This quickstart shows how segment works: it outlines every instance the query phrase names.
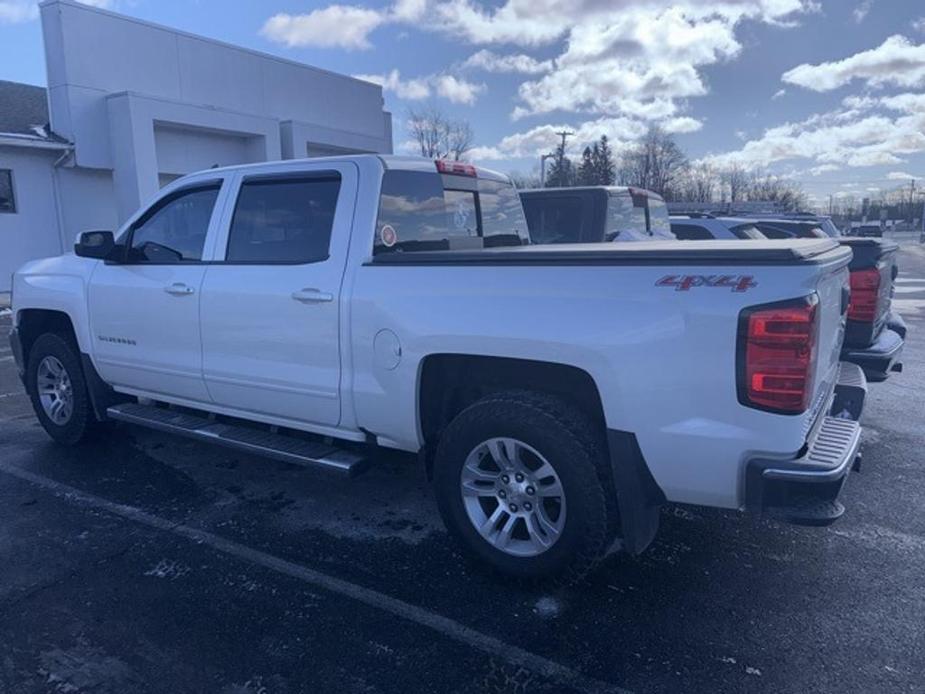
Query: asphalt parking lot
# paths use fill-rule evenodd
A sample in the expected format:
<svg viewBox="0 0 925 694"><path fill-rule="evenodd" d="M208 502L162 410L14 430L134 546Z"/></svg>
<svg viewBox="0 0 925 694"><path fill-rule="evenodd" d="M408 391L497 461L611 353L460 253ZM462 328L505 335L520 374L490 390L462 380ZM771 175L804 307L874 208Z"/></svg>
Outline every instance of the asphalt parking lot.
<svg viewBox="0 0 925 694"><path fill-rule="evenodd" d="M895 304L910 325L903 373L871 387L865 418L864 467L850 479L843 498L849 512L829 530L797 528L745 516L690 507L667 507L656 544L639 559L615 555L581 585L556 591L530 590L500 582L463 561L442 528L426 482L412 460L384 456L370 472L351 481L125 426L106 438L71 451L53 445L36 422L18 380L5 339L0 349L0 693L218 692L224 694L315 692L554 692L582 691L925 692L925 341L925 247L909 242L901 252ZM9 327L9 316L0 316L0 333Z"/></svg>

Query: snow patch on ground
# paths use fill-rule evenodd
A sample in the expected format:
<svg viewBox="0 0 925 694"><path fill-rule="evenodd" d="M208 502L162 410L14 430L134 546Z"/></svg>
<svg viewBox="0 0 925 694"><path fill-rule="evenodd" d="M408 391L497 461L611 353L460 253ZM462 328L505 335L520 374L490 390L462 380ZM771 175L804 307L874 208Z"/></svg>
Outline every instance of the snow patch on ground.
<svg viewBox="0 0 925 694"><path fill-rule="evenodd" d="M547 619L558 617L562 611L562 605L560 601L551 596L542 596L536 603L534 607L534 612L542 618Z"/></svg>
<svg viewBox="0 0 925 694"><path fill-rule="evenodd" d="M191 571L191 567L166 559L162 559L156 566L144 573L144 576L148 576L158 578L170 580L177 580L187 575Z"/></svg>
<svg viewBox="0 0 925 694"><path fill-rule="evenodd" d="M925 537L893 530L882 526L868 524L848 529L838 528L832 531L835 535L861 543L874 549L878 549L900 553L925 552Z"/></svg>
<svg viewBox="0 0 925 694"><path fill-rule="evenodd" d="M127 691L134 691L141 682L125 662L115 657L106 655L101 649L91 647L85 644L79 644L75 647L65 650L57 648L42 652L39 657L40 664L39 673L45 680L47 691L57 694L77 694L81 692L93 692L97 694L121 694Z"/></svg>

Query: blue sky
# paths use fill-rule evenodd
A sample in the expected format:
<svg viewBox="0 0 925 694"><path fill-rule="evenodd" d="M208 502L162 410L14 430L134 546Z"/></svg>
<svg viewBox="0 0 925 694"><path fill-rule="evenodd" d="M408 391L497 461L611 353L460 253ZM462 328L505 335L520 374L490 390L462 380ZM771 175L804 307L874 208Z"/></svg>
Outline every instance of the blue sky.
<svg viewBox="0 0 925 694"><path fill-rule="evenodd" d="M540 153L550 150L562 125L576 132L571 151L577 156L582 142L606 133L619 150L653 123L672 131L689 156L720 167L736 164L794 177L822 202L829 194L863 196L908 183L908 176L925 177L925 4L919 0L502 0L486 4L467 0L399 0L357 4L344 0L336 4L290 0L94 0L93 4L166 25L383 83L387 107L394 113L396 150L408 147L402 124L409 108L431 104L472 124L477 140L475 159L500 170L531 171ZM33 0L0 0L0 78L39 84L45 81L40 27Z"/></svg>

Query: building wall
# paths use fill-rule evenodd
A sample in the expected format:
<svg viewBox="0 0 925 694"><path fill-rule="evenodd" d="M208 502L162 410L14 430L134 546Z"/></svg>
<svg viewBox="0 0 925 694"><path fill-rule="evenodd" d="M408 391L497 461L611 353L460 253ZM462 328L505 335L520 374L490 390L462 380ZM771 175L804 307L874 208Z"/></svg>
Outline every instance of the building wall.
<svg viewBox="0 0 925 694"><path fill-rule="evenodd" d="M61 152L38 150L21 147L7 147L0 145L0 168L12 169L16 213L0 213L0 292L10 291L10 275L27 260L61 254L63 248L59 231L52 164Z"/></svg>
<svg viewBox="0 0 925 694"><path fill-rule="evenodd" d="M19 215L0 215L0 292L8 288L10 272L27 260L70 250L78 232L89 229L114 229L176 177L210 167L339 153L392 151L391 115L383 109L382 87L364 81L145 22L67 0L47 0L40 5L46 58L50 125L55 134L73 143L73 154L57 168L51 166L61 151L21 148L9 155L0 149L3 168L13 168L21 206Z"/></svg>
<svg viewBox="0 0 925 694"><path fill-rule="evenodd" d="M76 143L77 165L110 169L113 162L112 142L108 135L106 96L125 91L172 102L306 124L325 130L335 141L352 135L370 139L368 146L379 152L391 152L391 115L384 111L381 86L321 69L166 28L65 0L54 0L41 5L52 122L56 132ZM318 143L337 146L339 141Z"/></svg>

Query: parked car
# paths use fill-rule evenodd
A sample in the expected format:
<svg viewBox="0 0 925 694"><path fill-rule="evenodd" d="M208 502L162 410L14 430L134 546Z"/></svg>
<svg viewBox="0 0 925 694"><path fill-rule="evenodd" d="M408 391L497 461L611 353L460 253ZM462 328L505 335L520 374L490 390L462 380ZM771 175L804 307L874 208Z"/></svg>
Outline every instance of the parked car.
<svg viewBox="0 0 925 694"><path fill-rule="evenodd" d="M719 219L711 215L696 214L692 213L688 215L672 215L670 219L672 232L677 239L682 240L758 240L767 238L751 220L729 218Z"/></svg>
<svg viewBox="0 0 925 694"><path fill-rule="evenodd" d="M608 186L549 188L524 190L520 192L532 242L538 244L582 243L612 241L673 240L667 208L662 197L655 193L639 188Z"/></svg>
<svg viewBox="0 0 925 694"><path fill-rule="evenodd" d="M902 371L901 359L907 327L901 316L891 310L894 281L898 274L896 263L898 245L892 241L881 239L835 236L841 244L852 249L853 257L850 265L852 300L850 306L842 359L862 366L869 381L884 381L892 371ZM825 219L808 215L786 216L751 215L757 228L768 238L822 238L827 237Z"/></svg>
<svg viewBox="0 0 925 694"><path fill-rule="evenodd" d="M859 237L878 238L882 238L883 234L882 227L878 224L864 224L854 228L852 235Z"/></svg>
<svg viewBox="0 0 925 694"><path fill-rule="evenodd" d="M864 385L860 368L838 361L848 303L850 250L824 238L789 243L677 242L530 246L518 194L507 177L466 164L370 155L248 165L207 171L174 181L117 232L84 232L71 254L27 263L14 276L12 345L16 363L40 423L55 441L73 446L106 419L127 422L316 468L356 474L380 447L418 454L433 482L438 507L450 532L469 554L512 576L571 578L583 574L620 539L627 552L640 553L652 542L665 501L761 511L794 523L822 525L834 522L845 510L836 499L858 452Z"/></svg>

